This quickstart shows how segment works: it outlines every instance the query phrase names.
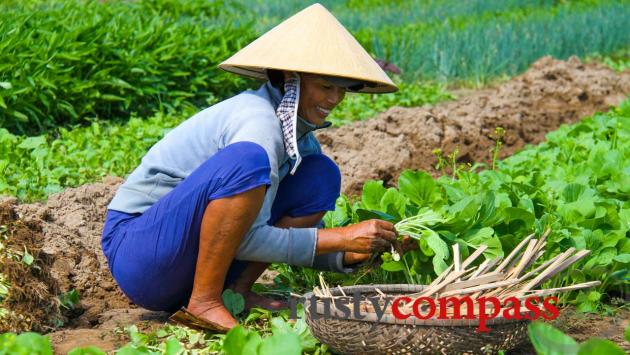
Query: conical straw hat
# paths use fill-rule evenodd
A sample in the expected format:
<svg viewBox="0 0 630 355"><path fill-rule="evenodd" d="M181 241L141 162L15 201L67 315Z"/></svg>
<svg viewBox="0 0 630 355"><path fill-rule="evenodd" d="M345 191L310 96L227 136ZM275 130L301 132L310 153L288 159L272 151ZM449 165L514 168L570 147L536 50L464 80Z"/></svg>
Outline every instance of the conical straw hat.
<svg viewBox="0 0 630 355"><path fill-rule="evenodd" d="M312 5L289 18L260 37L219 65L224 70L253 78L266 79L265 69L271 69L302 72L347 78L363 81L369 84L357 91L368 93L384 93L397 91L397 87L374 60L334 16L319 3Z"/></svg>

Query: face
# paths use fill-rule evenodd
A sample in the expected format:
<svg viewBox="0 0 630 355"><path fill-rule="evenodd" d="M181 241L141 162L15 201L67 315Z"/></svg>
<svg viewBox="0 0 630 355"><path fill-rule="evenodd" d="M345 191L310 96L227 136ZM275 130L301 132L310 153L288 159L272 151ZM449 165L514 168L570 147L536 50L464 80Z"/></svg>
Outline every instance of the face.
<svg viewBox="0 0 630 355"><path fill-rule="evenodd" d="M346 89L331 84L320 76L313 74L301 73L300 99L298 107L298 114L307 121L318 126L322 125L331 111L342 101L345 96ZM285 72L285 77L288 75Z"/></svg>

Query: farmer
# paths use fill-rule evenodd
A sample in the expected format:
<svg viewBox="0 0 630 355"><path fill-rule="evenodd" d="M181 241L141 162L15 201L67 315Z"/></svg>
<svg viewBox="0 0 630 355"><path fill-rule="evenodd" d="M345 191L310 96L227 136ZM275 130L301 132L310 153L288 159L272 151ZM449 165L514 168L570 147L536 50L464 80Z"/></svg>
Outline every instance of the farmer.
<svg viewBox="0 0 630 355"><path fill-rule="evenodd" d="M378 220L371 220L341 228L317 229L326 211L333 210L340 191L340 173L336 164L322 153L313 131L330 125L325 120L332 109L342 101L346 91L371 93L392 92L398 89L377 64L335 18L322 5L316 4L291 17L219 65L224 70L245 76L268 80L257 91L248 90L200 112L179 125L153 146L118 191L109 205L101 244L114 278L131 301L147 309L177 312L173 319L190 326L226 331L238 324L222 303L221 295L226 287L244 295L247 306L278 307L281 303L251 293L251 286L272 261L341 272L351 272L349 266L367 260L371 253L384 251L397 236L392 223Z"/></svg>

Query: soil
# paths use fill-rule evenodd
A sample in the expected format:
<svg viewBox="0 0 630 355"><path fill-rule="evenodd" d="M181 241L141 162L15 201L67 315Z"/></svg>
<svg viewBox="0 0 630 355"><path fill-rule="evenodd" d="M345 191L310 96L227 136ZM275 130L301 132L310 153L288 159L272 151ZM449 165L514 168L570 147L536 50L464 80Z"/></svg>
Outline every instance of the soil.
<svg viewBox="0 0 630 355"><path fill-rule="evenodd" d="M626 309L621 309L618 313L613 316L605 316L594 314L588 314L580 313L570 310L561 313L560 317L555 321L555 325L560 329L571 336L579 342L582 342L592 337L597 337L609 339L616 343L630 355L630 342L624 340L624 331L630 324L630 311Z"/></svg>
<svg viewBox="0 0 630 355"><path fill-rule="evenodd" d="M55 328L64 319L56 295L60 293L58 284L51 275L52 257L43 252L41 243L42 229L40 221L22 221L11 207L16 203L16 199L3 197L0 200L0 268L3 278L0 279L0 289L4 288L2 284L8 285L10 291L6 296L0 295L0 313L7 313L0 318L0 333L8 331L26 331L33 330L41 332L45 332Z"/></svg>
<svg viewBox="0 0 630 355"><path fill-rule="evenodd" d="M527 72L493 88L481 90L455 101L439 104L432 107L392 108L373 119L323 131L317 135L325 153L334 159L342 170L342 190L348 194L359 194L364 182L370 179L383 180L386 185L392 186L403 169L422 169L437 175L435 168L437 161L433 151L440 148L445 156L458 149L459 163L478 162L490 162L491 152L495 144L494 136L495 128L502 127L505 131L500 157L509 156L527 144L536 144L544 140L545 134L558 128L561 124L572 123L586 116L606 110L624 100L630 92L630 69L620 74L597 63L584 64L574 57L564 62L546 56L533 64Z"/></svg>
<svg viewBox="0 0 630 355"><path fill-rule="evenodd" d="M501 157L508 156L525 145L540 143L547 132L554 130L561 124L574 122L583 117L619 104L630 92L630 71L616 73L598 64L584 64L574 58L564 62L544 57L535 63L526 73L496 87L477 91L463 98L431 107L409 108L393 108L373 119L326 131L318 135L325 152L337 161L343 174L343 190L347 193L357 193L366 179L380 179L391 185L403 169L424 169L434 172L435 158L431 153L436 147L447 153L459 148L461 162L486 161L494 144L491 136L498 125L506 129ZM115 284L100 248L100 238L107 205L123 179L108 177L101 182L68 189L52 196L44 203L18 204L15 199L4 199L0 207L0 213L13 216L12 222L31 226L30 233L35 236L33 250L41 249L41 254L50 266L50 277L39 277L53 295L75 289L80 293L81 301L74 313L68 314L64 329L51 334L56 351L62 353L76 346L96 344L106 350L112 350L126 341L116 330L117 325L142 324L149 328L166 322L166 315L138 309L129 302ZM604 327L586 328L593 335Z"/></svg>
<svg viewBox="0 0 630 355"><path fill-rule="evenodd" d="M560 316L552 322L554 326L573 338L579 343L593 337L608 339L614 342L622 348L626 353L630 354L630 342L624 341L624 331L630 324L630 311L626 309L620 309L617 314L608 316L604 315L579 313L572 308L561 309ZM507 353L511 355L535 355L536 353L532 345L529 342L512 351Z"/></svg>
<svg viewBox="0 0 630 355"><path fill-rule="evenodd" d="M96 324L99 314L107 310L118 308L129 308L131 304L122 293L112 278L100 246L100 238L107 206L122 179L118 178L107 178L101 183L85 185L76 188L72 188L51 196L46 203L14 205L14 209L26 223L33 221L41 224L42 232L42 250L54 260L52 267L52 276L64 292L74 289L78 291L80 296L80 316L71 320L70 325L78 327L90 327Z"/></svg>

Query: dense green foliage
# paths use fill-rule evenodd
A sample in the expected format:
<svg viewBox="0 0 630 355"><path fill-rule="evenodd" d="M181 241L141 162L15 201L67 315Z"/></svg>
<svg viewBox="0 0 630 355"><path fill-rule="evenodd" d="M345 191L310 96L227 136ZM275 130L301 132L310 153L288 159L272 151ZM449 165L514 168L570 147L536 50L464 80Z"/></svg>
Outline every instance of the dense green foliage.
<svg viewBox="0 0 630 355"><path fill-rule="evenodd" d="M630 69L630 48L624 48L624 49L605 55L596 54L592 55L589 59L598 61L606 65L616 71L621 72Z"/></svg>
<svg viewBox="0 0 630 355"><path fill-rule="evenodd" d="M484 255L489 259L506 254L527 234L535 232L539 235L547 228L551 228L544 260L570 247L592 250L591 255L555 282L556 286L583 282L587 280L599 280L603 283L595 290L577 295L578 310L595 311L607 291L609 297L627 290L630 285L629 265L630 259L630 143L630 100L618 108L548 134L546 142L497 163L497 169L478 172L473 168L453 166L453 177L445 176L435 179L425 172L404 171L398 181L398 188L385 188L380 181L368 181L364 186L360 200L353 203L346 197L339 198L336 210L325 217L327 226L337 226L373 218L381 218L397 223L398 232L417 238L420 249L406 253L400 260L394 260L389 253L384 254L381 273L374 272L359 281L373 283L398 282L426 283L443 271L452 260L450 245L459 243L464 258L483 243L489 247Z"/></svg>
<svg viewBox="0 0 630 355"><path fill-rule="evenodd" d="M53 355L53 350L48 338L36 333L27 332L18 335L11 333L0 334L0 355Z"/></svg>
<svg viewBox="0 0 630 355"><path fill-rule="evenodd" d="M188 114L172 115L158 114L146 119L132 118L125 124L116 124L93 122L90 126L68 130L61 128L57 136L48 135L28 137L14 135L0 127L0 195L12 195L24 200L42 199L65 188L101 180L106 175L124 176L132 171L140 162L141 157L171 128L175 126L193 112L189 110Z"/></svg>
<svg viewBox="0 0 630 355"><path fill-rule="evenodd" d="M247 82L240 77L220 71L216 65L256 37L249 23L240 23L239 6L223 1L194 0L190 1L166 0L121 1L73 0L51 1L30 0L0 2L3 19L0 23L0 126L14 132L38 134L58 125L67 125L82 122L94 116L107 119L128 117L132 111L142 116L152 114L160 107L178 107L184 104L205 106L240 90Z"/></svg>

